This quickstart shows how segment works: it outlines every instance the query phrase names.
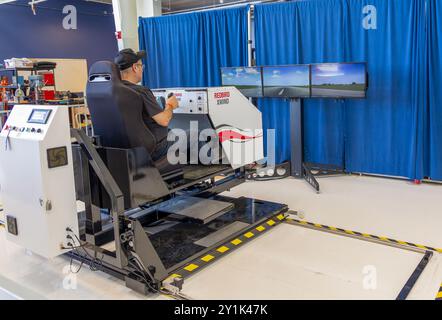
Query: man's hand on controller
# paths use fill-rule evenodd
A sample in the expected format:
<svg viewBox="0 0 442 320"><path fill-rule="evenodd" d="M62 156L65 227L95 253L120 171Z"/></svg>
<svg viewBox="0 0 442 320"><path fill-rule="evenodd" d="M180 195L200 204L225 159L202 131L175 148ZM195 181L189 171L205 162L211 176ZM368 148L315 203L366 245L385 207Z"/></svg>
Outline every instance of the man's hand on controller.
<svg viewBox="0 0 442 320"><path fill-rule="evenodd" d="M178 108L179 106L178 100L177 99L175 95L174 95L170 97L169 97L166 103L166 106L168 106L174 110Z"/></svg>

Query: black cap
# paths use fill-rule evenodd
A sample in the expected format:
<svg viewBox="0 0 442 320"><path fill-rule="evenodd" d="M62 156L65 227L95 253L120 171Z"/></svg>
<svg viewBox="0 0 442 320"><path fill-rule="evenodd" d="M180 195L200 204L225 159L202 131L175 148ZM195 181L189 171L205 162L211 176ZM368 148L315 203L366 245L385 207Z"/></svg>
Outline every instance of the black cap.
<svg viewBox="0 0 442 320"><path fill-rule="evenodd" d="M147 56L145 51L141 51L137 53L132 49L125 49L120 51L118 55L114 60L114 62L118 65L120 70L124 70L129 68L136 63Z"/></svg>

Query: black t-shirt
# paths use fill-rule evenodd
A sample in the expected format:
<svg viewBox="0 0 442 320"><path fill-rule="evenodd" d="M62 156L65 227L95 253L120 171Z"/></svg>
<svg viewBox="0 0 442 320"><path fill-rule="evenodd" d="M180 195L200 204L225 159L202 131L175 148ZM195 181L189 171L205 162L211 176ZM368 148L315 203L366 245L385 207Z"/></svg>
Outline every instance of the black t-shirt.
<svg viewBox="0 0 442 320"><path fill-rule="evenodd" d="M163 142L167 140L168 132L168 128L161 126L154 121L153 117L160 113L164 111L161 106L157 103L156 99L152 92L149 88L138 85L125 80L123 80L123 83L132 89L138 92L142 96L144 105L143 115L143 120L146 124L149 129L154 135L157 141L157 146Z"/></svg>

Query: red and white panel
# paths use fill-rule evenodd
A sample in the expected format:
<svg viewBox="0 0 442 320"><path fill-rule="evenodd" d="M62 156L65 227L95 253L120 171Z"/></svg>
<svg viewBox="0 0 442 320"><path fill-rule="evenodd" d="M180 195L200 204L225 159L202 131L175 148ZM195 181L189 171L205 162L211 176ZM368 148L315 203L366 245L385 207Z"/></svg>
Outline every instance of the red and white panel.
<svg viewBox="0 0 442 320"><path fill-rule="evenodd" d="M209 115L219 137L225 155L233 168L237 168L264 159L262 119L261 112L245 97L234 87L220 87L218 88L208 88Z"/></svg>

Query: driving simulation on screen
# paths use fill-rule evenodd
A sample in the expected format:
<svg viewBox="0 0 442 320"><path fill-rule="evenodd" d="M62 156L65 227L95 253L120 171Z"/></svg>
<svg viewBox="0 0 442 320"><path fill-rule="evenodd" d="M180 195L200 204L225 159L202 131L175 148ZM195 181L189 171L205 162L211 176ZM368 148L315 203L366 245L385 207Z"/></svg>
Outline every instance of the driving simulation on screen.
<svg viewBox="0 0 442 320"><path fill-rule="evenodd" d="M367 72L365 63L333 63L331 64L321 64L311 65L312 97L335 98L365 98L367 89Z"/></svg>

